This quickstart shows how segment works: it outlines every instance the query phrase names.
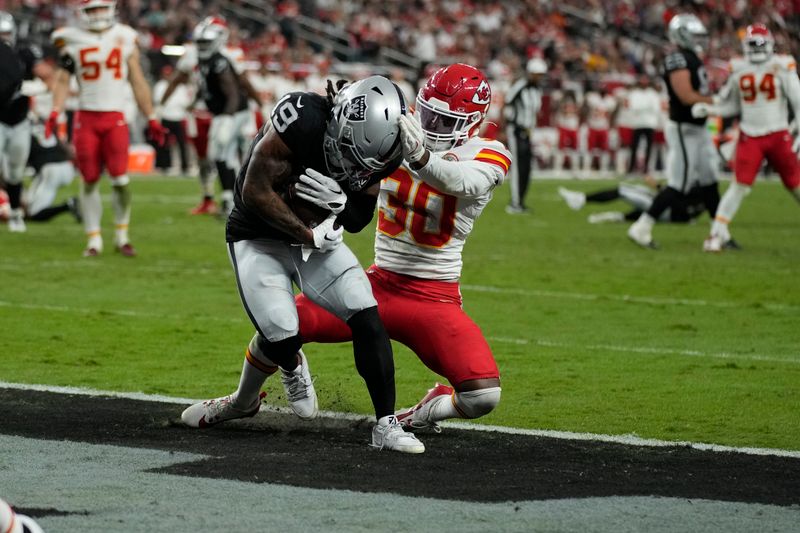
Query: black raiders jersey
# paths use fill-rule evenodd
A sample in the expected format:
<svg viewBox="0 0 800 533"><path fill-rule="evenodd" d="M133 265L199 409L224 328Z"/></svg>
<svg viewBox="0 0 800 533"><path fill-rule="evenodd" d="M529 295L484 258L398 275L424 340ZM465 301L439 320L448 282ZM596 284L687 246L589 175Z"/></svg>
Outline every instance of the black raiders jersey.
<svg viewBox="0 0 800 533"><path fill-rule="evenodd" d="M234 189L234 208L228 219L226 229L226 241L231 242L266 238L295 243L293 238L274 228L254 210L247 207L242 200L242 188L254 147L263 137L268 127L272 127L292 152L291 165L291 176L299 176L305 169L310 168L327 175L327 168L323 147L323 141L331 110L331 105L327 97L311 92L292 92L283 97L274 107L270 117L270 125L265 125L258 133L252 143L244 163L237 176ZM402 154L382 172L372 176L364 187L368 188L396 170L402 162ZM339 182L347 196L360 193L350 189L347 179ZM276 189L279 194L285 195L287 191ZM282 186L288 188L290 181Z"/></svg>
<svg viewBox="0 0 800 533"><path fill-rule="evenodd" d="M55 163L60 163L70 161L70 156L65 146L59 141L57 135L52 135L49 139L44 139L44 128L41 124L34 126L34 132L31 136L31 140L30 151L28 161L28 166L32 167L37 174L41 171L42 167L48 164Z"/></svg>
<svg viewBox="0 0 800 533"><path fill-rule="evenodd" d="M216 52L210 58L199 61L200 81L200 95L210 112L215 115L223 114L226 108L227 98L222 88L221 78L226 71L230 72L236 81L239 98L239 103L234 112L242 111L248 108L248 94L238 79L238 75L230 61L221 52Z"/></svg>
<svg viewBox="0 0 800 533"><path fill-rule="evenodd" d="M669 97L669 118L676 122L702 125L706 123L706 118L694 118L691 114L691 105L684 105L673 90L669 78L672 72L685 69L689 71L692 88L702 95L709 95L710 91L707 73L701 60L693 51L681 48L665 57L663 67L663 74Z"/></svg>
<svg viewBox="0 0 800 533"><path fill-rule="evenodd" d="M8 125L15 125L25 119L28 113L30 98L17 91L12 97L11 101L4 107L0 113L0 121ZM19 45L15 50L18 60L23 72L23 80L31 80L34 78L33 68L43 57L41 49L33 45Z"/></svg>

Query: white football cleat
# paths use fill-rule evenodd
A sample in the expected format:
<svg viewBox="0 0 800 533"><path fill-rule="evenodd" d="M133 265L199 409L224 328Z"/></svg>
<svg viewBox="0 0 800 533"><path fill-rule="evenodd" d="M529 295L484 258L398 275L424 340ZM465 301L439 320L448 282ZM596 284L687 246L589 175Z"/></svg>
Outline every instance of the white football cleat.
<svg viewBox="0 0 800 533"><path fill-rule="evenodd" d="M559 195L562 197L570 208L571 209L576 211L581 209L585 205L586 201L586 196L583 192L575 191L570 190L563 187L559 187L558 190Z"/></svg>
<svg viewBox="0 0 800 533"><path fill-rule="evenodd" d="M194 404L183 411L181 418L186 426L197 428L207 428L227 420L250 417L254 416L259 412L262 398L267 394L262 392L259 396L254 405L244 409L235 408L232 404L232 395L209 400Z"/></svg>
<svg viewBox="0 0 800 533"><path fill-rule="evenodd" d="M628 237L635 243L645 248L656 249L657 247L652 238L652 234L648 228L637 221L630 226L627 232Z"/></svg>
<svg viewBox="0 0 800 533"><path fill-rule="evenodd" d="M415 429L421 429L430 428L437 432L442 432L436 421L430 421L430 411L433 406L441 401L452 401L452 397L454 393L454 389L449 386L441 384L437 382L433 388L429 390L425 396L413 407L408 409L396 412L397 420L404 428Z"/></svg>
<svg viewBox="0 0 800 533"><path fill-rule="evenodd" d="M8 228L10 232L17 233L23 233L27 230L24 218L23 210L20 208L16 209L12 209L10 212L8 222Z"/></svg>
<svg viewBox="0 0 800 533"><path fill-rule="evenodd" d="M390 415L381 418L373 428L372 433L372 442L371 446L383 450L390 450L405 453L411 453L416 454L425 452L425 446L414 434L404 431L397 419L395 415Z"/></svg>
<svg viewBox="0 0 800 533"><path fill-rule="evenodd" d="M718 253L722 252L723 246L723 242L720 236L716 235L709 235L705 240L703 244L703 252Z"/></svg>
<svg viewBox="0 0 800 533"><path fill-rule="evenodd" d="M290 372L280 369L282 383L292 411L301 419L308 420L315 418L318 412L318 401L306 358L303 352L299 352L301 360L297 367Z"/></svg>

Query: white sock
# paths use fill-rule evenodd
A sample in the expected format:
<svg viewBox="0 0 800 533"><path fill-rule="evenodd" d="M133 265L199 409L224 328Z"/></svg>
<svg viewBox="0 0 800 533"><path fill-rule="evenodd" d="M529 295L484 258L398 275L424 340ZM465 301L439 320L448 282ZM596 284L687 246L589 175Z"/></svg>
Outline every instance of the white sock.
<svg viewBox="0 0 800 533"><path fill-rule="evenodd" d="M433 400L427 417L429 422L436 422L451 418L464 418L460 412L456 408L454 404L452 395L443 396L438 397Z"/></svg>
<svg viewBox="0 0 800 533"><path fill-rule="evenodd" d="M84 223L84 228L87 235L91 236L100 234L100 224L102 212L102 204L98 184L97 182L90 184L83 182L81 188L80 197Z"/></svg>
<svg viewBox="0 0 800 533"><path fill-rule="evenodd" d="M711 234L720 236L724 240L728 240L730 237L728 226L730 222L736 214L743 200L751 191L751 187L733 181L724 194L719 204L714 221L711 228Z"/></svg>
<svg viewBox="0 0 800 533"><path fill-rule="evenodd" d="M123 246L129 242L128 229L130 219L131 205L131 195L128 185L112 186L112 206L114 211L115 229L115 243L119 246Z"/></svg>
<svg viewBox="0 0 800 533"><path fill-rule="evenodd" d="M638 220L633 224L635 224L645 228L649 231L651 231L655 223L655 219L650 215L646 211L640 215Z"/></svg>
<svg viewBox="0 0 800 533"><path fill-rule="evenodd" d="M234 195L234 191L232 190L223 190L221 193L221 198L223 202L233 202Z"/></svg>
<svg viewBox="0 0 800 533"><path fill-rule="evenodd" d="M254 336L250 343L246 352L239 384L239 386L233 396L233 403L234 407L244 409L253 405L258 398L262 387L267 378L278 370L278 366L261 353L256 344L256 336Z"/></svg>

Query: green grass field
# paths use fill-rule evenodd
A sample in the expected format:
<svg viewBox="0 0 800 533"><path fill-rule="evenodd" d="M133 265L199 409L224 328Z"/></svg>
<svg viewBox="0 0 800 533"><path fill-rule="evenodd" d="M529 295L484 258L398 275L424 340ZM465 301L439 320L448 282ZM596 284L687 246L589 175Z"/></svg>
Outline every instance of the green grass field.
<svg viewBox="0 0 800 533"><path fill-rule="evenodd" d="M732 229L745 250L713 256L699 251L708 229L707 217L691 226L657 226L655 232L661 251L638 249L625 238L626 224L589 225L586 214L616 206L590 207L578 213L569 210L555 193L560 181L536 181L529 195L535 214L513 217L503 213L509 190L503 187L477 224L466 248L462 287L466 309L488 337L502 372L503 396L500 408L480 422L516 427L616 434L635 434L642 437L800 450L800 293L796 271L800 262L800 213L795 202L774 182L759 183L746 201ZM243 352L253 331L239 302L219 220L186 214L199 196L195 180L175 178L135 178L132 237L140 256L132 261L111 252L111 213L106 182L104 188L106 254L96 259L82 259L83 229L66 215L48 224L29 224L28 234L11 234L0 227L0 380L203 398L225 394L236 388ZM371 408L365 386L355 371L350 345L311 345L307 349L322 409L370 414ZM413 403L438 379L406 349L395 344L399 408ZM372 231L345 237L366 266L372 259ZM269 399L283 405L280 383L268 380ZM612 182L570 182L572 188L590 191Z"/></svg>

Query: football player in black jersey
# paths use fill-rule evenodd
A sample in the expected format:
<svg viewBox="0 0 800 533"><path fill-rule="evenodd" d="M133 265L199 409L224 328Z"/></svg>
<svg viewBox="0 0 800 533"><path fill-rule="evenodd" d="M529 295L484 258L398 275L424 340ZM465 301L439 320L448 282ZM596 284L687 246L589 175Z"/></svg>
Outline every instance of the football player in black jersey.
<svg viewBox="0 0 800 533"><path fill-rule="evenodd" d="M78 197L70 197L65 201L58 204L54 203L59 189L72 183L76 174L76 170L72 162L72 155L67 147L55 136L45 137L45 124L33 124L31 143L28 165L36 172L30 186L25 190L26 219L38 222L48 221L61 213L70 212L78 222L82 221Z"/></svg>
<svg viewBox="0 0 800 533"><path fill-rule="evenodd" d="M213 117L209 132L208 158L215 162L222 189L222 215L227 216L233 208L233 186L239 164L239 147L242 143L243 128L253 117L248 108L248 99L253 99L261 109L260 98L244 74L242 60L226 47L229 33L225 20L219 17L207 17L194 29L193 36L194 48L187 48L187 52L176 65L177 74L170 82L161 100L163 106L178 84L187 82L195 68L199 74L199 95Z"/></svg>
<svg viewBox="0 0 800 533"><path fill-rule="evenodd" d="M677 48L664 59L663 74L669 97L669 121L664 129L668 148L667 185L655 198L651 206L628 230L628 237L638 245L648 248L656 248L652 235L652 227L665 210L679 200L679 196L687 194L692 188L696 187L710 215L714 217L719 201L719 196L716 171L714 167L715 149L711 136L705 126L705 118L694 118L691 113L692 105L699 102L708 103L712 102L707 74L701 58L708 45L708 32L699 18L691 14L678 14L671 19L668 26L668 39Z"/></svg>
<svg viewBox="0 0 800 533"><path fill-rule="evenodd" d="M0 158L4 160L0 168L6 169L4 179L11 209L8 225L10 232L24 232L26 229L21 201L24 173L30 150L31 128L27 115L30 107L29 97L20 90L12 96L11 101L0 109ZM41 61L42 55L40 48L30 45L16 44L16 25L12 16L5 12L0 12L0 38L14 48L22 68L25 80L31 80L36 76L41 76L41 68L46 68Z"/></svg>
<svg viewBox="0 0 800 533"><path fill-rule="evenodd" d="M412 434L404 431L394 415L395 399L394 369L391 343L379 316L369 280L354 254L342 242L342 231L358 232L373 218L381 179L396 170L403 161L398 118L407 112L405 100L399 87L382 76L373 76L343 87L337 94L329 83L328 97L309 92L294 92L286 95L274 106L269 123L258 132L235 183L234 208L227 222L226 238L243 305L257 332L249 343L239 385L232 395L195 404L184 411L181 419L190 427L206 427L221 421L255 415L260 407L259 392L266 378L279 370L292 409L300 418L310 419L317 415L317 400L305 356L300 350L299 323L293 291L293 282L311 300L343 320L351 327L356 368L365 381L378 419L372 433L372 446L408 453L423 453L424 445ZM308 225L291 208L299 199L328 213Z"/></svg>

